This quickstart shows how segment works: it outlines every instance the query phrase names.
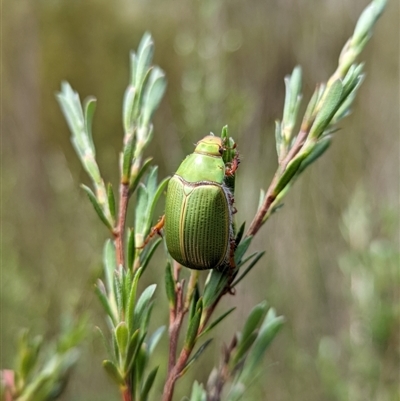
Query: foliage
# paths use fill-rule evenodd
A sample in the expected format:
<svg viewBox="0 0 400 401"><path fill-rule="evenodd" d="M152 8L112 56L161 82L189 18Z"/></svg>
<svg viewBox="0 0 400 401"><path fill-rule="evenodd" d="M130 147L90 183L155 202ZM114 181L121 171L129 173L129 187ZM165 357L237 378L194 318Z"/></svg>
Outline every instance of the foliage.
<svg viewBox="0 0 400 401"><path fill-rule="evenodd" d="M6 401L49 401L58 399L66 386L71 370L76 363L79 357L79 352L78 348L85 334L86 328L86 324L83 320L79 322L68 321L64 331L56 341L52 344L44 344L43 338L39 336L32 337L30 333L25 329L19 336L16 366L14 370L1 370L0 399Z"/></svg>
<svg viewBox="0 0 400 401"><path fill-rule="evenodd" d="M98 280L96 292L106 313L109 331L104 337L109 349L109 358L103 361L104 369L119 387L124 400L147 400L157 373L157 367L150 368L151 356L164 330L161 326L150 335L149 328L156 287L152 284L139 294L138 284L161 240L154 241L149 247L146 240L154 220L155 205L165 189L169 179L158 182L157 166L150 166L151 159L144 160L144 151L153 137L152 117L164 94L166 83L163 71L151 65L154 47L151 35L145 34L136 53L131 54L130 81L123 101L123 146L120 157L119 196L117 200L111 184L106 185L97 163L92 133L92 124L96 101L90 97L82 105L78 95L68 83L63 83L58 99L72 134L71 140L82 164L92 181L92 188L82 186L98 216L110 232L113 241L107 241L104 250L104 281ZM347 115L363 77L362 64L357 64L356 59L370 37L374 25L385 5L385 1L373 1L361 16L354 33L342 51L337 70L325 84L318 85L308 105L297 135L293 132L298 123L298 115L301 96L301 69L296 67L291 76L286 78L286 96L283 117L276 127L276 137L279 165L271 184L266 192L262 191L259 208L247 232L243 222L236 231L235 271L229 272L211 271L202 290L197 272L192 272L187 285L180 266L168 259L165 270L165 283L170 312L169 343L169 362L163 398L171 401L176 381L185 374L210 343L210 339L199 344L203 335L209 332L234 310L229 309L210 323L213 314L222 297L233 292L235 287L254 268L264 252L247 253L253 238L272 213L280 207L282 199L302 172L326 151L338 122ZM212 371L206 388L194 382L191 399L238 400L254 379L261 359L283 323L282 317L277 316L273 308L268 309L265 302L253 308L240 333L236 333L228 346L224 346L223 355L220 366ZM131 199L135 199L134 227L126 227L128 206ZM235 145L225 126L221 135L233 150ZM224 153L225 164L231 163L236 151ZM233 190L235 186L234 180L226 184ZM183 334L183 343L179 344L179 334Z"/></svg>

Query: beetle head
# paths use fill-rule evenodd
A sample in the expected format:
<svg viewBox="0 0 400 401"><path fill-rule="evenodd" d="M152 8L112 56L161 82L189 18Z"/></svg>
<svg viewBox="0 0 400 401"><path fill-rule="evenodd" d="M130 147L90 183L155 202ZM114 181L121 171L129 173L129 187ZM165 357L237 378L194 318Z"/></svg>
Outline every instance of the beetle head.
<svg viewBox="0 0 400 401"><path fill-rule="evenodd" d="M221 138L216 136L208 135L198 142L195 149L195 153L208 154L206 155L217 156L222 156L222 155L224 151L223 142Z"/></svg>

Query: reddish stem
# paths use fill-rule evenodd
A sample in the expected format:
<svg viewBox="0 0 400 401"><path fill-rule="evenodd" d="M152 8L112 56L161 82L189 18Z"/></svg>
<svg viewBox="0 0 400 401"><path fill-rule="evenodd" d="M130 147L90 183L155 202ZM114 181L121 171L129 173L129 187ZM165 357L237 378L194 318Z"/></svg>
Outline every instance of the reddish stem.
<svg viewBox="0 0 400 401"><path fill-rule="evenodd" d="M131 394L131 390L129 385L128 387L124 388L124 390L122 392L122 397L123 401L133 401Z"/></svg>
<svg viewBox="0 0 400 401"><path fill-rule="evenodd" d="M128 205L129 197L129 184L120 183L120 198L118 218L117 226L114 235L116 252L116 256L117 266L125 266L124 259L124 236L126 217Z"/></svg>

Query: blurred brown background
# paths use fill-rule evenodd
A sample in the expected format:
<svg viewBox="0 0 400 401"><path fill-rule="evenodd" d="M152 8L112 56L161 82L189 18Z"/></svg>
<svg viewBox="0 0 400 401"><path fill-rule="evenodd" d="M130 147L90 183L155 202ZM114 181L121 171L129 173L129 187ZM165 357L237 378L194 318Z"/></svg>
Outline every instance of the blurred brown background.
<svg viewBox="0 0 400 401"><path fill-rule="evenodd" d="M75 0L3 1L2 146L2 200L1 367L12 366L16 335L22 326L52 338L58 331L63 313L87 313L90 326L103 325L102 310L93 293L93 282L101 273L101 253L106 233L78 184L88 182L69 141L69 132L54 96L62 80L68 80L82 98L93 94L99 99L93 128L99 162L105 179L116 184L118 155L122 136L121 113L122 97L128 81L128 53L137 46L144 31L151 31L156 44L155 62L167 72L168 90L155 119L155 137L146 154L153 155L161 176L171 174L198 139L213 130L217 135L226 123L238 144L242 160L238 179L236 199L238 219L250 222L257 205L260 188L268 186L276 167L274 120L282 117L284 88L283 79L297 63L303 67L305 104L317 82L326 80L335 68L340 50L352 31L366 0L291 0L269 1L207 0L199 1ZM399 215L399 2L391 1L361 59L366 61L366 77L350 116L343 123L329 152L306 172L288 196L283 209L265 226L252 246L267 250L266 256L223 306L237 305L238 309L224 324L208 352L195 366L192 375L205 382L212 364L217 362L220 347L242 323L251 307L265 298L288 320L270 350L259 380L248 392L249 400L350 400L399 400ZM106 354L102 343L92 334L83 345L83 353L64 400L118 400L118 394L99 364ZM160 283L156 297L166 303L153 316L157 323L167 323L167 307L162 278L164 264L150 266L145 280ZM189 382L181 381L176 399L189 394ZM165 366L166 335L156 361ZM164 367L152 399L158 399Z"/></svg>

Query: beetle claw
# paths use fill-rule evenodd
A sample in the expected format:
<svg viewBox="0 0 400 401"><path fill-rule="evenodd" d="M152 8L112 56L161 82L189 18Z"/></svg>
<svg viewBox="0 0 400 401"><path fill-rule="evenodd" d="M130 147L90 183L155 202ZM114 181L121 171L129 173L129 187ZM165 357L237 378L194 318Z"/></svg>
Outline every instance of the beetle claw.
<svg viewBox="0 0 400 401"><path fill-rule="evenodd" d="M154 227L152 227L150 232L149 234L143 243L143 245L137 248L139 249L143 249L157 233L159 235L163 238L163 234L161 230L163 229L165 222L165 215L163 215Z"/></svg>
<svg viewBox="0 0 400 401"><path fill-rule="evenodd" d="M237 170L240 163L240 160L238 152L237 151L232 161L230 162L228 167L226 168L225 173L226 176L234 176L236 171Z"/></svg>

